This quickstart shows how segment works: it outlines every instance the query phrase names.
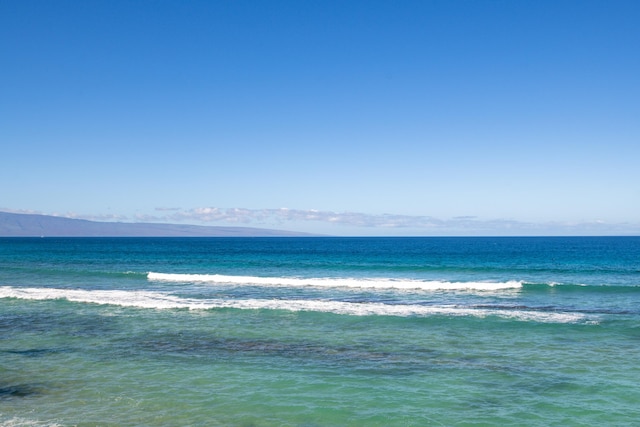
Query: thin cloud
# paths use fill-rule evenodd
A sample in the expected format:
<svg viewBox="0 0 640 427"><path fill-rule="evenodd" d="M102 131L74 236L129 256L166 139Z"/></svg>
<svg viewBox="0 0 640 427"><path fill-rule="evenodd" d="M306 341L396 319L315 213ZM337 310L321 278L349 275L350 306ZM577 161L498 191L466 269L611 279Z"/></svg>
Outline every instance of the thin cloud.
<svg viewBox="0 0 640 427"><path fill-rule="evenodd" d="M442 224L440 220L426 216L417 216L395 215L390 214L376 215L354 212L342 212L311 210L301 210L284 208L272 209L219 208L215 207L207 207L182 211L163 217L167 220L180 221L247 223L278 223L307 221L322 222L360 227L377 227L396 228L419 227L436 227Z"/></svg>
<svg viewBox="0 0 640 427"><path fill-rule="evenodd" d="M44 213L40 211L24 209L23 209L22 209L0 208L0 211L8 213L21 214L29 214L40 215L44 215Z"/></svg>
<svg viewBox="0 0 640 427"><path fill-rule="evenodd" d="M87 220L91 221L108 222L125 221L129 219L127 216L115 214L100 214L92 215L80 214L73 212L68 212L64 214L55 213L50 215L66 218Z"/></svg>
<svg viewBox="0 0 640 427"><path fill-rule="evenodd" d="M269 209L223 208L217 207L203 207L186 210L180 210L162 217L147 217L146 220L177 222L223 223L249 225L273 225L282 226L288 223L317 222L355 228L396 230L400 232L404 230L416 230L428 234L511 235L545 235L558 234L564 235L613 234L640 234L640 224L622 223L607 223L600 220L581 222L527 222L508 219L500 219L482 220L475 216L459 216L449 219L440 219L429 216L421 216L390 214L369 214L357 212L343 212L281 208Z"/></svg>
<svg viewBox="0 0 640 427"><path fill-rule="evenodd" d="M336 226L335 233L340 234L340 229L347 233L357 230L361 233L373 235L380 234L419 235L600 235L640 235L640 223L608 223L599 219L579 222L527 222L510 219L497 219L483 220L473 216L459 216L448 219L440 219L429 216L389 214L369 214L358 212L343 212L281 208L259 209L207 207L188 209L162 207L154 209L162 215L136 214L132 217L114 214L98 215L79 214L74 212L60 213L46 213L32 210L0 209L5 212L28 214L37 214L96 221L184 223L196 223L214 225L233 225L286 228L313 229L312 223Z"/></svg>
<svg viewBox="0 0 640 427"><path fill-rule="evenodd" d="M64 213L54 212L52 213L36 210L18 209L0 208L0 211L10 213L36 215L44 215L63 218L88 220L93 221L102 221L106 222L121 221L126 221L130 218L124 215L112 214L81 214L71 211Z"/></svg>

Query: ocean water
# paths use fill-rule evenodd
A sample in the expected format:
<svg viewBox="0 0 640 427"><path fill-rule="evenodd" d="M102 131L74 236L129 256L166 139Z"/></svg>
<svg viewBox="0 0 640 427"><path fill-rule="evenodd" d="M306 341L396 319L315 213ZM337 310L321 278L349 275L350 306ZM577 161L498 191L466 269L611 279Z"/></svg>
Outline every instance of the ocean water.
<svg viewBox="0 0 640 427"><path fill-rule="evenodd" d="M0 426L551 426L634 426L640 423L640 237L534 237L520 238L0 238Z"/></svg>

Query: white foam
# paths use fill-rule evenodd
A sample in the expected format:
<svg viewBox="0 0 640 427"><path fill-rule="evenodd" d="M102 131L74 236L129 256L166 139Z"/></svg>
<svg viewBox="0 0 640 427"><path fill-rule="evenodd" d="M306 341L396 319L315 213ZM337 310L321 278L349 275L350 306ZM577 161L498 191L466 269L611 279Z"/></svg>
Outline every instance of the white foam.
<svg viewBox="0 0 640 427"><path fill-rule="evenodd" d="M15 417L7 420L0 421L0 426L3 427L62 427L62 425L56 422L46 422Z"/></svg>
<svg viewBox="0 0 640 427"><path fill-rule="evenodd" d="M309 311L361 316L374 315L408 317L426 317L435 315L452 316L469 316L480 317L495 316L517 320L550 323L573 323L589 320L584 314L574 313L543 312L530 310L481 309L448 305L433 306L415 305L393 305L381 303L360 303L320 300L241 299L200 299L184 298L166 293L145 291L101 290L89 290L42 288L16 288L4 286L0 288L0 298L14 298L34 300L46 300L65 299L69 301L151 309L185 309L200 310L226 308L256 310L260 309L298 311Z"/></svg>
<svg viewBox="0 0 640 427"><path fill-rule="evenodd" d="M174 274L150 272L146 275L149 281L157 281L191 283L197 282L202 283L271 286L302 287L307 286L329 288L361 288L384 289L427 290L433 291L442 290L461 290L494 291L509 289L518 289L522 287L522 282L518 281L496 282L462 282L428 281L408 279L372 278L312 278L278 277L234 276L212 274Z"/></svg>

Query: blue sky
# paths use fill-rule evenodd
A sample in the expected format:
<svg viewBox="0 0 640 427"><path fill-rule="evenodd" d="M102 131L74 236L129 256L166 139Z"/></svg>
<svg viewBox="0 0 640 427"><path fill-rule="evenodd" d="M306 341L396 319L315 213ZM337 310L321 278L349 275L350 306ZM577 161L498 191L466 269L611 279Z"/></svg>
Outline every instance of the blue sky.
<svg viewBox="0 0 640 427"><path fill-rule="evenodd" d="M640 234L640 1L296 1L72 1L0 0L0 210L52 214L100 220L179 222L214 225L237 225L356 235Z"/></svg>

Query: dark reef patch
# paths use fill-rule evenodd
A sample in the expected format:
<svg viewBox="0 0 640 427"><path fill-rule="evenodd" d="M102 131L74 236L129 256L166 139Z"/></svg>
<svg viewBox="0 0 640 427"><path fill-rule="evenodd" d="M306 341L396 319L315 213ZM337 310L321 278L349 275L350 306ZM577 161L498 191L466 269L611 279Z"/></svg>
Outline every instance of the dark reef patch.
<svg viewBox="0 0 640 427"><path fill-rule="evenodd" d="M18 384L14 385L0 385L0 400L10 399L15 398L23 398L36 396L42 394L42 388L38 386L34 385L26 384Z"/></svg>

